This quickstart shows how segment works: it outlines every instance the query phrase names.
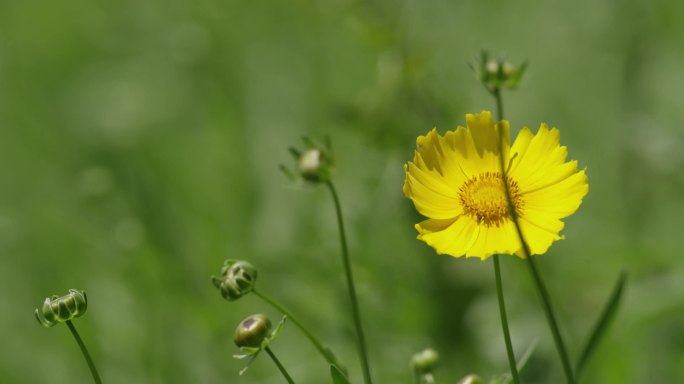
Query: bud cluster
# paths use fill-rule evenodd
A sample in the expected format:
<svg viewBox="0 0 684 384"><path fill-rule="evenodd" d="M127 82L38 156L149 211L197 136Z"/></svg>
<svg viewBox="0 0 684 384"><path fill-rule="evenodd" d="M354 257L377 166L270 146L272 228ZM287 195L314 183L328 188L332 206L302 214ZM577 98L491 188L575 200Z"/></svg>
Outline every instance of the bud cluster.
<svg viewBox="0 0 684 384"><path fill-rule="evenodd" d="M480 58L473 67L483 85L491 92L496 92L501 89L507 89L511 90L517 88L527 67L527 61L518 66L513 65L503 57L495 58L490 58L488 52L483 51Z"/></svg>

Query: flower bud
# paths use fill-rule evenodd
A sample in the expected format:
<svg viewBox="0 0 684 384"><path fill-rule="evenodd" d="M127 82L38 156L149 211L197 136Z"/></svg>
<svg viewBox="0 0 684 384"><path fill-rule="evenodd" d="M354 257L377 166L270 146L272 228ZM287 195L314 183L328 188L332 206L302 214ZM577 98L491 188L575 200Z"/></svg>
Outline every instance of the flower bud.
<svg viewBox="0 0 684 384"><path fill-rule="evenodd" d="M411 360L411 366L416 374L421 375L431 373L435 369L438 364L439 360L439 356L438 352L431 348L427 348L419 353L414 354Z"/></svg>
<svg viewBox="0 0 684 384"><path fill-rule="evenodd" d="M298 162L298 171L306 180L315 181L319 178L319 174L321 165L321 152L317 149L310 149L303 153Z"/></svg>
<svg viewBox="0 0 684 384"><path fill-rule="evenodd" d="M331 147L329 140L322 146L307 138L303 138L306 149L302 151L292 147L288 148L294 158L295 162L294 172L286 167L281 165L281 170L292 180L302 179L314 183L326 181L330 179L332 173L332 169L334 164Z"/></svg>
<svg viewBox="0 0 684 384"><path fill-rule="evenodd" d="M272 326L270 320L264 315L260 314L256 314L248 317L241 322L236 329L234 336L234 342L239 347L260 348L264 340L268 338Z"/></svg>
<svg viewBox="0 0 684 384"><path fill-rule="evenodd" d="M81 316L86 312L87 306L87 297L85 291L80 291L70 289L68 294L60 297L54 296L46 298L40 310L36 309L34 313L36 318L40 324L46 327L51 327L59 323L68 321Z"/></svg>
<svg viewBox="0 0 684 384"><path fill-rule="evenodd" d="M246 261L230 259L225 261L221 271L221 277L212 276L212 282L216 288L218 288L224 298L230 301L236 300L253 290L257 277L257 270L253 265Z"/></svg>
<svg viewBox="0 0 684 384"><path fill-rule="evenodd" d="M482 381L480 377L474 374L471 374L461 379L457 384L482 384Z"/></svg>
<svg viewBox="0 0 684 384"><path fill-rule="evenodd" d="M501 89L516 89L527 67L527 61L519 66L514 65L502 57L494 59L490 58L488 52L483 51L480 60L472 66L477 73L483 85L491 92L496 92Z"/></svg>

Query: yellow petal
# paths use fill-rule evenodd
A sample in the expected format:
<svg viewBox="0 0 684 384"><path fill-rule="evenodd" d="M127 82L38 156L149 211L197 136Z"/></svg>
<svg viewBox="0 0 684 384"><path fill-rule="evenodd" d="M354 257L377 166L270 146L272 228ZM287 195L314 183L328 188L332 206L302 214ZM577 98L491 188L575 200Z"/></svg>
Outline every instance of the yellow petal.
<svg viewBox="0 0 684 384"><path fill-rule="evenodd" d="M477 235L478 229L477 223L473 220L465 216L461 216L454 220L437 220L429 219L415 225L419 234L417 238L425 242L436 250L440 254L447 254L456 257L462 257L471 246Z"/></svg>
<svg viewBox="0 0 684 384"><path fill-rule="evenodd" d="M460 144L458 153L461 158L461 162L468 167L469 176L477 175L486 172L496 172L500 170L499 149L499 134L497 124L496 126L489 111L483 111L479 114L466 114L467 129L457 128L455 141ZM502 126L504 130L504 136L505 146L508 146L508 138L509 134L508 124L506 121Z"/></svg>
<svg viewBox="0 0 684 384"><path fill-rule="evenodd" d="M559 221L560 226L552 229L544 228L524 218L520 218L519 222L524 239L528 246L532 255L544 254L554 241L565 238L557 233L563 228L563 223Z"/></svg>
<svg viewBox="0 0 684 384"><path fill-rule="evenodd" d="M453 218L461 214L462 211L459 199L456 191L448 187L437 174L424 171L413 163L409 163L406 168L406 177L404 187L404 194L413 201L416 208L421 214L429 218L442 219L446 219Z"/></svg>
<svg viewBox="0 0 684 384"><path fill-rule="evenodd" d="M575 212L588 192L588 180L584 170L582 170L568 177L561 181L533 191L523 192L522 197L524 201L523 213L528 210L533 211L545 212L554 215L560 219L568 216Z"/></svg>
<svg viewBox="0 0 684 384"><path fill-rule="evenodd" d="M483 260L495 254L514 254L522 248L521 243L514 224L512 221L508 221L500 226L494 226L488 227L482 226L479 232L479 236L473 244L472 248L467 251L467 257L475 256L479 257Z"/></svg>
<svg viewBox="0 0 684 384"><path fill-rule="evenodd" d="M519 182L525 181L526 185L533 188L536 183L556 173L556 167L560 166L564 163L567 156L567 151L566 147L561 147L559 143L560 134L556 128L549 130L547 124L542 124L538 132L534 137L530 137L529 129L525 128L522 130L513 146L512 153L515 157L512 158L508 176L515 179Z"/></svg>

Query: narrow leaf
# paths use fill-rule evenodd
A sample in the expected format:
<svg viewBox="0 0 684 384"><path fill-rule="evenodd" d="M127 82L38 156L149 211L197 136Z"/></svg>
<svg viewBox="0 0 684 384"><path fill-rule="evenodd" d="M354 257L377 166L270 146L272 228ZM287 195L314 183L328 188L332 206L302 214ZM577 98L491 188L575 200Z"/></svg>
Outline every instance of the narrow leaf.
<svg viewBox="0 0 684 384"><path fill-rule="evenodd" d="M517 365L517 369L520 374L524 369L537 346L537 340L534 340L526 350L523 355L523 356L518 359ZM507 373L495 379L497 383L502 382L500 383L508 384L512 382L512 378L510 373Z"/></svg>
<svg viewBox="0 0 684 384"><path fill-rule="evenodd" d="M239 371L239 375L241 376L249 369L256 359L258 355L258 353L254 353L251 358L246 365L246 366Z"/></svg>
<svg viewBox="0 0 684 384"><path fill-rule="evenodd" d="M295 148L293 147L288 147L288 150L295 160L298 160L301 156L301 152Z"/></svg>
<svg viewBox="0 0 684 384"><path fill-rule="evenodd" d="M350 384L350 382L344 375L335 365L331 365L330 368L332 379L334 384Z"/></svg>
<svg viewBox="0 0 684 384"><path fill-rule="evenodd" d="M534 340L530 345L523 355L518 361L517 365L517 369L519 372L523 371L523 370L527 364L531 356L535 350L537 346L537 340Z"/></svg>
<svg viewBox="0 0 684 384"><path fill-rule="evenodd" d="M584 367L599 343L602 337L606 332L619 306L619 303L625 287L627 279L626 273L622 271L613 289L612 293L601 314L583 350L575 370L578 377L584 368Z"/></svg>

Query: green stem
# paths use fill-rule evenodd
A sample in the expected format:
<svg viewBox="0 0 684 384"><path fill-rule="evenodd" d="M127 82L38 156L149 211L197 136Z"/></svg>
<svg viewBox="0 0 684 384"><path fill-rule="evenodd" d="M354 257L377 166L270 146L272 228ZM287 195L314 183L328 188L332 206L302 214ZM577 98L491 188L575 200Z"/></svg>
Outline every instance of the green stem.
<svg viewBox="0 0 684 384"><path fill-rule="evenodd" d="M297 326L311 342L326 360L328 363L336 366L343 371L345 370L339 363L329 349L324 346L297 318L292 315L293 314L272 298L255 288L251 291L283 314L287 316L289 320Z"/></svg>
<svg viewBox="0 0 684 384"><path fill-rule="evenodd" d="M293 380L279 360L277 358L270 348L270 347L266 346L264 349L271 358L273 361L277 366L289 384L294 384Z"/></svg>
<svg viewBox="0 0 684 384"><path fill-rule="evenodd" d="M497 253L493 257L497 295L502 328L504 336L505 343L512 379L515 384L519 384L520 383L515 356L512 345L507 318L504 296L502 286L500 267L499 255Z"/></svg>
<svg viewBox="0 0 684 384"><path fill-rule="evenodd" d="M101 384L102 382L100 378L99 374L91 357L84 343L78 333L76 329L71 320L67 320L66 323L68 327L76 341L89 367L94 380L96 384Z"/></svg>
<svg viewBox="0 0 684 384"><path fill-rule="evenodd" d="M561 360L567 383L574 384L575 381L568 354L561 335L557 320L553 311L550 296L531 256L532 255L528 245L525 240L519 223L517 214L511 200L508 182L503 182L510 215L515 226L517 233L522 245L523 255L529 268L538 292L542 300L543 306L547 321L551 330L555 345ZM500 89L496 88L492 93L496 100L498 112L498 121L503 120L503 107ZM502 155L499 156L503 180L507 180L505 160ZM500 154L503 154L503 130L499 128L499 136Z"/></svg>
<svg viewBox="0 0 684 384"><path fill-rule="evenodd" d="M332 195L336 211L342 251L343 261L351 304L354 323L356 330L358 342L358 348L362 365L365 384L372 384L370 369L368 361L365 338L362 327L360 313L352 273L350 260L345 233L341 208L338 195L332 182L328 179L326 183Z"/></svg>
<svg viewBox="0 0 684 384"><path fill-rule="evenodd" d="M547 320L551 329L555 344L561 359L567 382L570 384L574 384L575 381L568 354L562 338L558 324L553 311L550 296L531 256L529 250L525 244L526 259L527 263L540 296L542 298L543 306Z"/></svg>

